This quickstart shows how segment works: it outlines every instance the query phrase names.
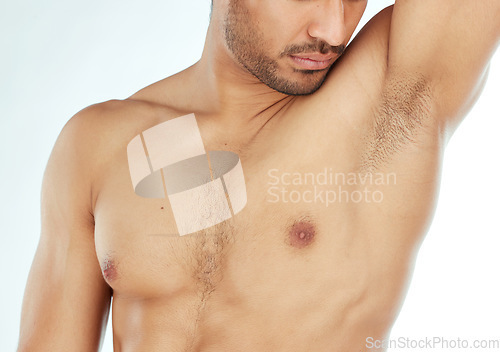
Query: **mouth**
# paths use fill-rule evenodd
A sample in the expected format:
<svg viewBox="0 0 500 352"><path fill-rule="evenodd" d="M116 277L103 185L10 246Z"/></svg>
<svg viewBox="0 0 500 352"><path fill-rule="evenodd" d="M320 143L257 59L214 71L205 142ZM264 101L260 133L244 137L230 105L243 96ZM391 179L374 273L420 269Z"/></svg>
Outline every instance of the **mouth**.
<svg viewBox="0 0 500 352"><path fill-rule="evenodd" d="M334 54L325 54L311 53L309 54L295 54L289 56L294 63L295 64L302 69L311 70L324 70L328 68L332 63L334 59Z"/></svg>

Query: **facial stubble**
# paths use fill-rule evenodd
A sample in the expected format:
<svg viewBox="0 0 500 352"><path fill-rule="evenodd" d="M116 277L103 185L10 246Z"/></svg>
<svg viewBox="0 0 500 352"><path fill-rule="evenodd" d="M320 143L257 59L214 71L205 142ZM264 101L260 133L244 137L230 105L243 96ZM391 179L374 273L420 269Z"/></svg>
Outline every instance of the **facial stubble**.
<svg viewBox="0 0 500 352"><path fill-rule="evenodd" d="M309 95L315 92L320 88L327 76L329 69L319 70L306 70L292 69L293 75L299 77L295 78L280 72L280 66L277 60L273 59L265 52L265 48L269 46L269 42L265 40L263 32L256 26L249 13L240 0L230 0L224 24L224 32L227 47L241 66L267 86L281 93L289 95ZM326 53L332 50L326 43L317 41L301 45L293 45L286 48L279 54L277 58L283 58L289 55L304 52L317 52Z"/></svg>

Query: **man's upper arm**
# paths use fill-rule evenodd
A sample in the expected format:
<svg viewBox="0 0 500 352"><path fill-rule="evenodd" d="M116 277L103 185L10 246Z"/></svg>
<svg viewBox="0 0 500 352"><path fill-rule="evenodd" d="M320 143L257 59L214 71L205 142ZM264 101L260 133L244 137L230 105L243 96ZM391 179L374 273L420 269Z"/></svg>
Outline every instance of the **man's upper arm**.
<svg viewBox="0 0 500 352"><path fill-rule="evenodd" d="M92 168L91 141L92 134L89 115L93 113L84 110L71 119L63 129L53 149L44 174L41 199L41 236L29 276L23 303L19 347L19 351L97 351L107 322L111 291L103 279L97 259L94 243L94 230L91 187Z"/></svg>
<svg viewBox="0 0 500 352"><path fill-rule="evenodd" d="M490 59L499 43L500 35L500 0L396 0L393 10L389 45L388 68L388 78L400 75L414 76L427 81L432 88L438 113L445 118L452 119L463 113L477 95L477 91L481 86Z"/></svg>

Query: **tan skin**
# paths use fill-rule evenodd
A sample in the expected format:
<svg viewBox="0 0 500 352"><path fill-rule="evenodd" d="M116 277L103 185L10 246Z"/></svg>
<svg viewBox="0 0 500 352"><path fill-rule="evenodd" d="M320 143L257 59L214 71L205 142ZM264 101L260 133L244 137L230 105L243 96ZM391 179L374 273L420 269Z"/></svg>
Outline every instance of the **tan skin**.
<svg viewBox="0 0 500 352"><path fill-rule="evenodd" d="M112 101L86 108L70 120L59 136L47 166L43 184L41 238L28 280L23 307L19 351L96 351L101 343L112 295L114 351L365 351L366 338L386 338L401 306L418 247L429 226L435 204L444 145L477 96L489 60L499 42L500 3L496 0L441 0L401 0L372 19L336 63L321 88L313 95L296 97L276 92L258 80L240 65L225 44L222 31L228 0L216 0L203 56L193 67L144 89L124 101ZM249 200L244 210L229 221L194 234L178 238L170 204L167 199L144 199L135 194L129 179L126 146L137 134L162 122L194 112L207 150L229 150L240 154ZM280 52L285 46L318 39L334 46L348 43L367 1L270 1L244 0L244 5L262 33L273 33L262 47L270 56ZM383 202L337 202L326 207L323 202L272 202L269 171L321 173L326 167L338 173L397 174L397 184L369 185L367 190L383 192ZM281 74L306 86L312 78L295 73L288 58L278 59ZM308 191L311 185L287 185L287 190ZM351 192L366 189L358 184L345 187Z"/></svg>

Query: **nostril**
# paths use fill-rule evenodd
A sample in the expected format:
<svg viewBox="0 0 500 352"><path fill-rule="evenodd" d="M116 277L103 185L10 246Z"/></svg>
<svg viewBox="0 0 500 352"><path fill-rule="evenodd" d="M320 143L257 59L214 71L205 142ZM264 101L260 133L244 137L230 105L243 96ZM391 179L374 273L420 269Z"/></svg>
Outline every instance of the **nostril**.
<svg viewBox="0 0 500 352"><path fill-rule="evenodd" d="M315 12L309 24L308 33L310 37L323 41L334 47L337 47L345 44L347 32L345 21L343 2L339 0L332 4L321 6L321 4L317 4Z"/></svg>

